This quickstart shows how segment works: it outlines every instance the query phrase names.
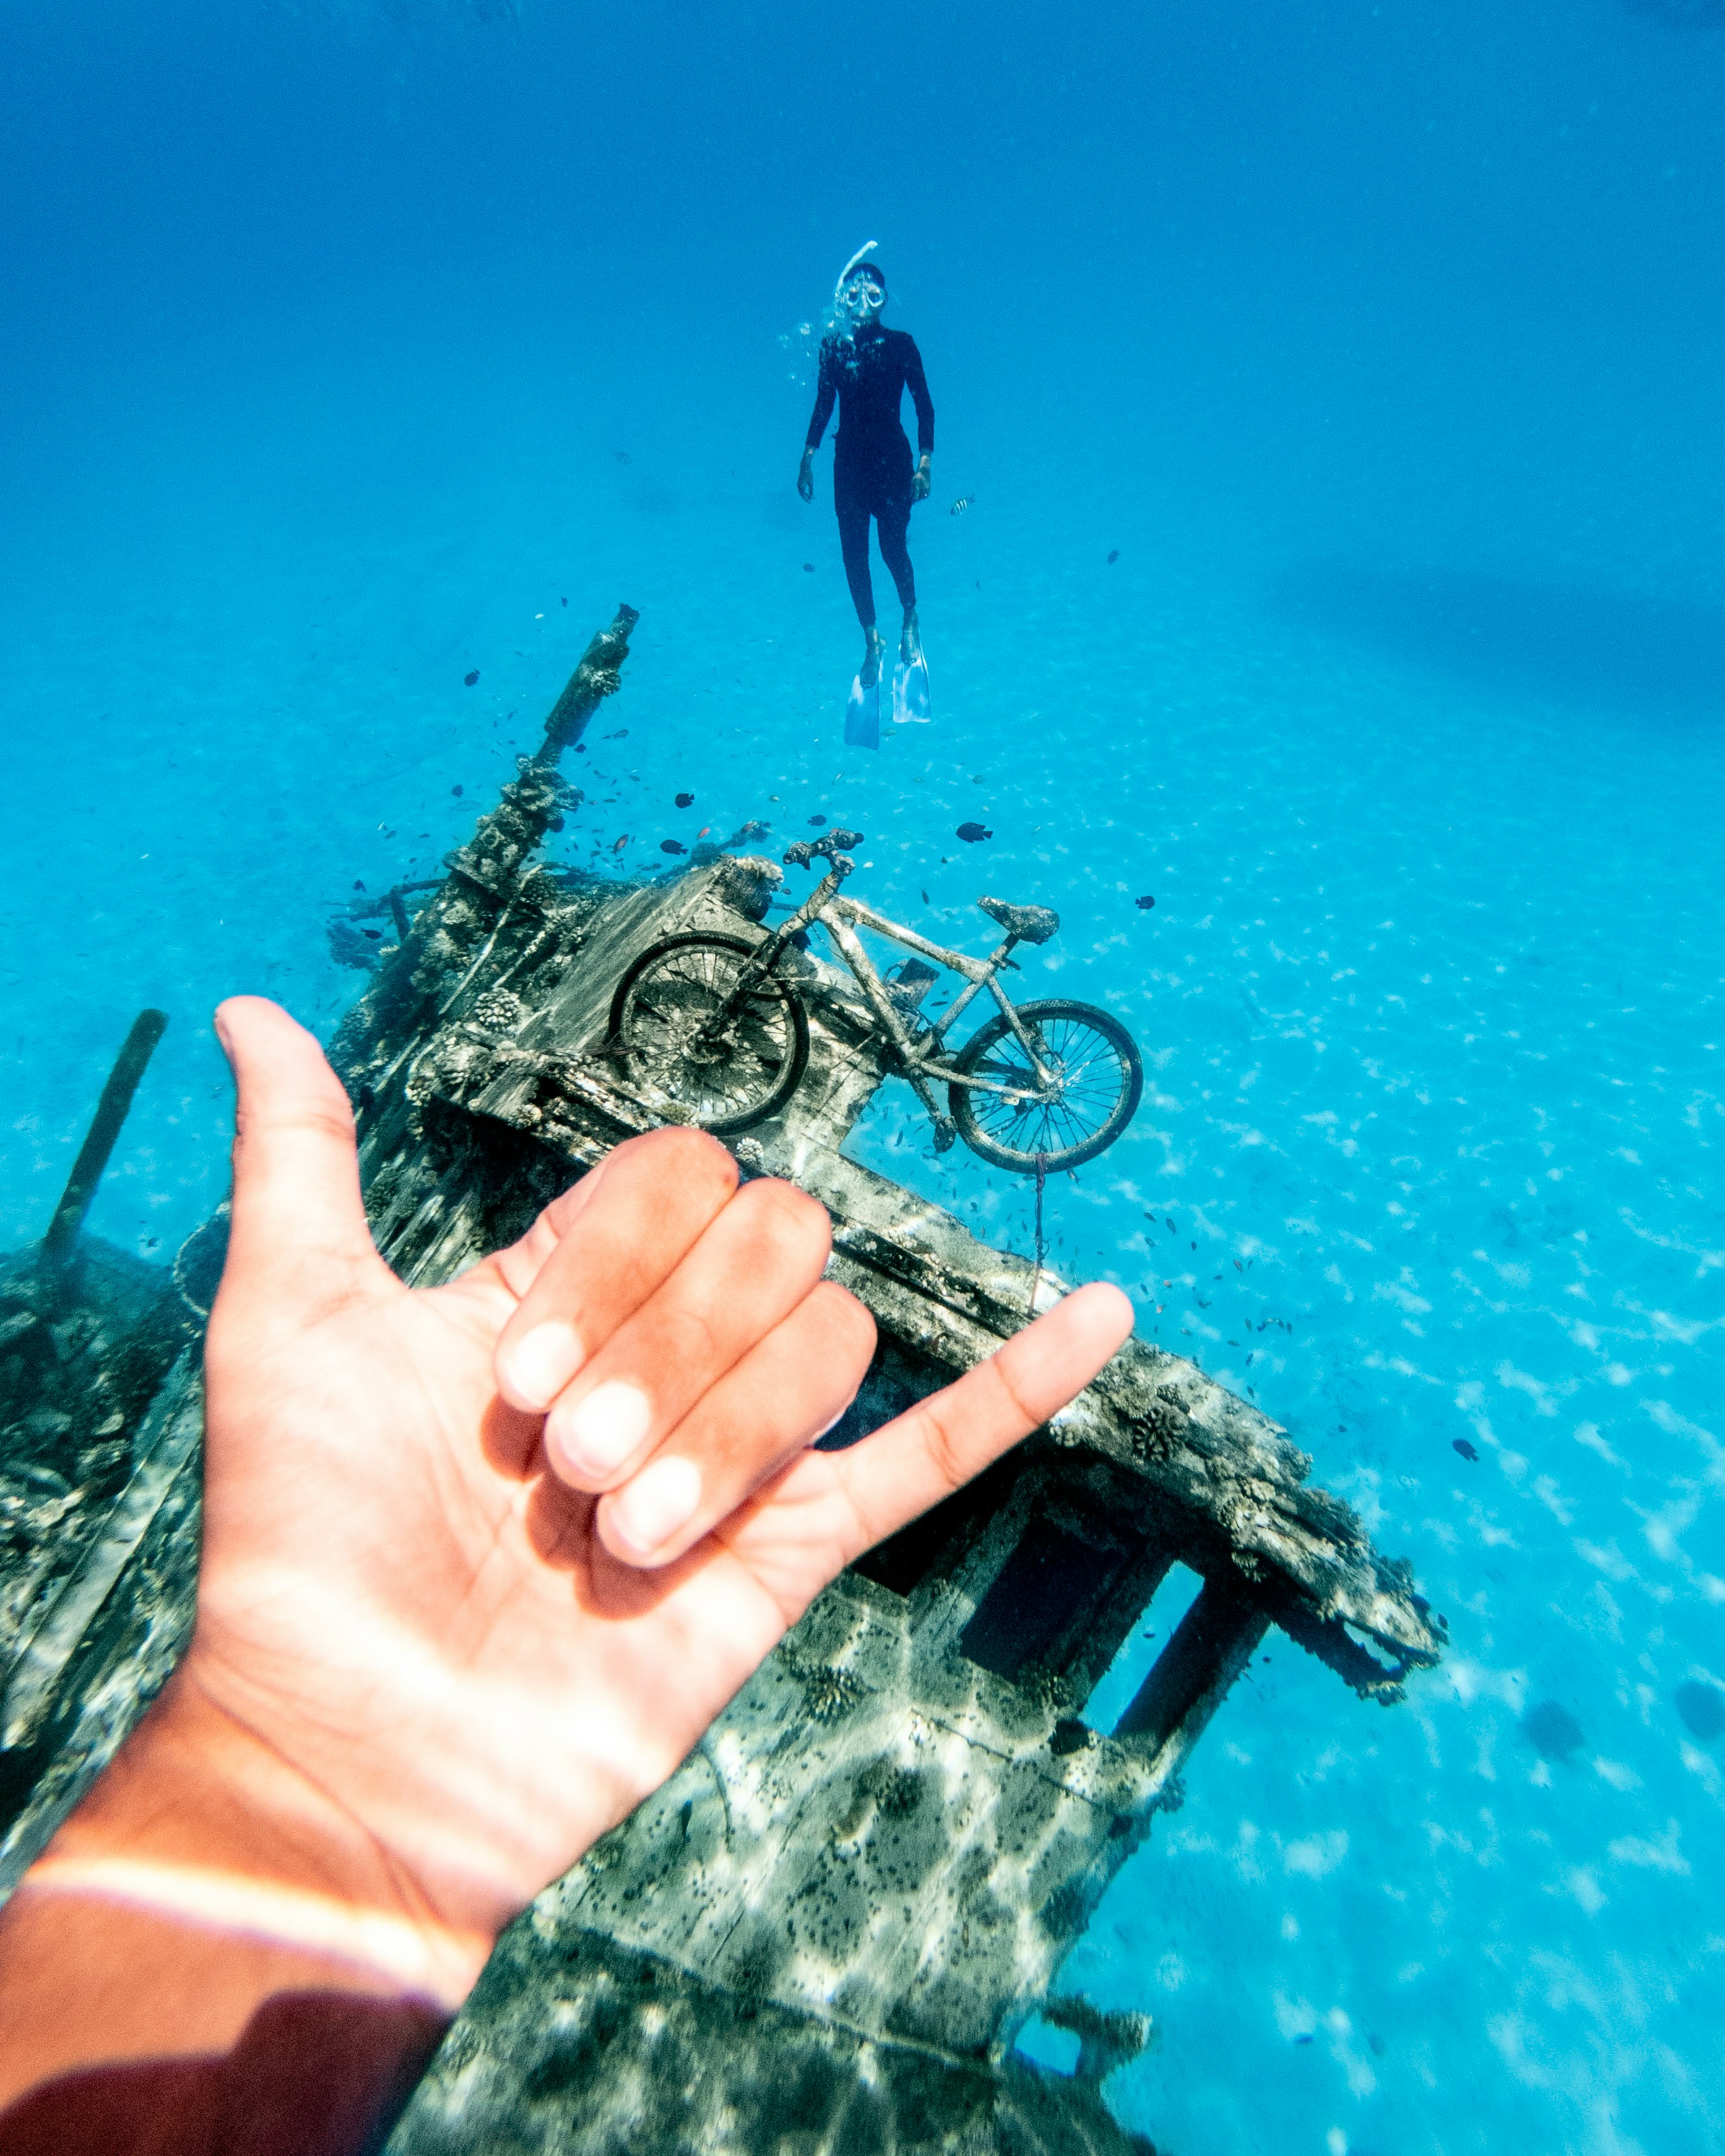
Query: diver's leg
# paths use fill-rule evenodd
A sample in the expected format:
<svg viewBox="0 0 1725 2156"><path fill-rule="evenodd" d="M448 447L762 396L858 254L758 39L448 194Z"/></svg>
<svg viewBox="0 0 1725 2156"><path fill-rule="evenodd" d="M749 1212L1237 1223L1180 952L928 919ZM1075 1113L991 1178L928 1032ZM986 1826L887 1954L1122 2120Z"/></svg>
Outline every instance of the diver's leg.
<svg viewBox="0 0 1725 2156"><path fill-rule="evenodd" d="M860 678L866 687L878 680L884 644L876 627L869 556L870 506L866 491L834 460L834 500L845 567L852 599L865 635L865 653Z"/></svg>
<svg viewBox="0 0 1725 2156"><path fill-rule="evenodd" d="M880 502L875 511L880 553L893 578L904 614L899 655L906 664L916 659L921 650L916 609L914 572L906 545L911 502L907 490Z"/></svg>

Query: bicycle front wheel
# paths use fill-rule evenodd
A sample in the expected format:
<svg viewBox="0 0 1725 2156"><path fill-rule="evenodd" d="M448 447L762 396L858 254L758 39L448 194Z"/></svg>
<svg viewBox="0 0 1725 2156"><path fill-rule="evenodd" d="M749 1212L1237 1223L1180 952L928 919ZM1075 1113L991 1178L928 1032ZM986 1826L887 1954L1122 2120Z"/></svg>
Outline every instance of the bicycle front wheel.
<svg viewBox="0 0 1725 2156"><path fill-rule="evenodd" d="M809 1051L807 1016L794 990L773 973L758 978L720 1028L715 1023L732 996L753 948L738 937L694 932L668 937L636 958L615 989L609 1028L631 1077L650 1097L655 1094L675 1104L692 1123L716 1135L740 1132L768 1118L788 1100L803 1075Z"/></svg>
<svg viewBox="0 0 1725 2156"><path fill-rule="evenodd" d="M1019 1173L1035 1173L1040 1155L1046 1172L1071 1168L1095 1158L1119 1137L1137 1108L1144 1083L1141 1057L1129 1034L1110 1014L1081 1003L1046 998L1017 1007L1016 1017L1033 1041L1048 1078L1046 1083L1003 1014L990 1020L961 1050L953 1066L964 1075L949 1084L949 1106L959 1133L972 1149L990 1163Z"/></svg>

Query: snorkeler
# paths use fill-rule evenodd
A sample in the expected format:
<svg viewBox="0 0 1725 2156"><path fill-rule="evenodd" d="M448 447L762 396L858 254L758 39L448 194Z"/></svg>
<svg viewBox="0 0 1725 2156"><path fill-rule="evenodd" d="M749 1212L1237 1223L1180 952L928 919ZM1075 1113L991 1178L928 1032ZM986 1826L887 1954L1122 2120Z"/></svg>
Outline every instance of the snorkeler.
<svg viewBox="0 0 1725 2156"><path fill-rule="evenodd" d="M796 485L803 501L814 499L813 459L837 401L840 424L835 440L834 500L847 580L866 641L863 665L852 686L845 740L877 746L879 682L886 643L877 629L868 551L871 516L904 612L894 684L894 716L901 721L927 720L929 711L927 671L920 638L913 570L906 545L911 508L930 494L934 414L920 355L909 334L881 326L887 284L878 265L862 260L866 247L846 265L835 290L835 305L849 328L835 328L822 343L818 391ZM899 418L902 394L908 388L919 423L916 465Z"/></svg>

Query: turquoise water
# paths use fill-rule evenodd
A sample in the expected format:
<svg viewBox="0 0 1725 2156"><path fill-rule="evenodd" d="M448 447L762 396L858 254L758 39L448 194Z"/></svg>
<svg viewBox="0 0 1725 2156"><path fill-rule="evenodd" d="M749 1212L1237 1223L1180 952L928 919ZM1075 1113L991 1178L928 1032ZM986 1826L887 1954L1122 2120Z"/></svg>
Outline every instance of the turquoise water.
<svg viewBox="0 0 1725 2156"><path fill-rule="evenodd" d="M1026 960L1026 984L1106 1004L1141 1040L1151 1081L1127 1137L1050 1197L1054 1263L1127 1286L1146 1332L1257 1396L1449 1618L1452 1656L1385 1713L1276 1638L1196 1753L1185 1803L1117 1881L1061 1986L1156 2016L1157 2043L1108 2085L1117 2115L1172 2150L1702 2152L1722 2146L1725 1745L1685 1723L1678 1688L1725 1681L1725 1226L1721 1202L1725 685L1718 271L1725 35L1610 0L953 11L562 6L213 8L187 0L143 26L111 4L5 13L3 523L0 1243L40 1234L111 1052L142 1004L172 1019L92 1224L116 1242L163 1256L223 1194L228 1095L208 1012L232 989L269 992L326 1034L362 983L329 950L335 907L432 867L511 770L589 634L624 598L643 616L564 853L629 858L760 816L785 840L822 813L867 833L857 894L942 940L987 948L980 891L1058 907L1061 937ZM937 402L935 498L911 522L937 722L867 753L841 747L842 699L858 652L821 459L812 509L791 491L809 400L786 346L853 248L875 234ZM961 1152L937 1159L902 1089L887 1090L855 1149L1024 1249L1027 1189Z"/></svg>

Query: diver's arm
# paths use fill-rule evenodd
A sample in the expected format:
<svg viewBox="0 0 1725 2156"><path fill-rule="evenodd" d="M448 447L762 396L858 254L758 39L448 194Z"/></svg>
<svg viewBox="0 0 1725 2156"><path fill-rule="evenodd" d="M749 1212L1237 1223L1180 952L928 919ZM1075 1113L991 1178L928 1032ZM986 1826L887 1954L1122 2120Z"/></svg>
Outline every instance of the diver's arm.
<svg viewBox="0 0 1725 2156"><path fill-rule="evenodd" d="M806 501L813 499L812 462L831 416L837 397L837 373L829 341L822 346L816 399L807 434L797 482L798 493Z"/></svg>
<svg viewBox="0 0 1725 2156"><path fill-rule="evenodd" d="M931 465L934 432L934 413L920 355L913 340L906 336L905 382L911 397L917 419L918 461L911 487L911 498L914 502L928 499L932 486Z"/></svg>
<svg viewBox="0 0 1725 2156"><path fill-rule="evenodd" d="M916 414L919 469L927 472L934 445L934 409L929 393L921 357L913 340L906 336L906 385L911 397Z"/></svg>

